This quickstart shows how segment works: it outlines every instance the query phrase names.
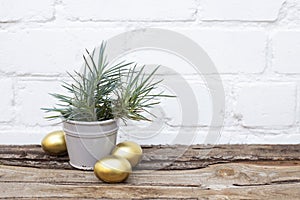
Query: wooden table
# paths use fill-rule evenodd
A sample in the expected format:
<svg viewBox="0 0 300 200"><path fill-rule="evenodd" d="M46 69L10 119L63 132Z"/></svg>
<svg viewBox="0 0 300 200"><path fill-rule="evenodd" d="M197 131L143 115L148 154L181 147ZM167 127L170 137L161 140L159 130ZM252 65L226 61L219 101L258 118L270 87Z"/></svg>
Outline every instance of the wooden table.
<svg viewBox="0 0 300 200"><path fill-rule="evenodd" d="M46 155L39 146L30 146L0 146L0 198L30 199L34 198L43 199L84 199L131 198L138 199L142 198L155 199L179 199L183 198L198 199L300 199L300 145L229 145L209 146L197 145L188 147L184 146L143 146L144 154L143 160L125 183L117 184L106 184L98 180L91 171L82 171L73 169L68 165L68 156L55 157Z"/></svg>

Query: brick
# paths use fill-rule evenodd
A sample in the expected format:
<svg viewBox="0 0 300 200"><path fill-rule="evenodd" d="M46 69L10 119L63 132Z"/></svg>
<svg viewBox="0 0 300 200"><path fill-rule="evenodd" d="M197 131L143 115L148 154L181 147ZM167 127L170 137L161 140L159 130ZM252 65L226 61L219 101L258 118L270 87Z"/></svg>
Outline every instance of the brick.
<svg viewBox="0 0 300 200"><path fill-rule="evenodd" d="M300 31L281 31L274 35L272 41L273 39L273 58L272 65L274 71L278 73L288 74L299 73L300 73L300 69L299 65L300 61Z"/></svg>
<svg viewBox="0 0 300 200"><path fill-rule="evenodd" d="M12 80L8 78L3 78L5 79L0 79L0 91L2 95L2 96L0 99L0 114L1 112L0 118L0 122L7 122L11 121L14 116L14 107L13 103L14 99L13 84Z"/></svg>
<svg viewBox="0 0 300 200"><path fill-rule="evenodd" d="M210 95L209 90L205 84L200 82L195 82L187 80L173 80L169 78L168 82L171 82L167 88L171 91L175 92L176 98L164 98L159 106L163 109L164 116L166 121L168 125L173 126L209 126L211 122L212 114L212 104ZM176 77L173 78L176 79Z"/></svg>
<svg viewBox="0 0 300 200"><path fill-rule="evenodd" d="M265 65L265 51L267 38L265 33L261 31L231 31L213 30L209 30L193 29L185 30L175 29L178 31L189 37L197 43L205 50L214 63L219 73L227 73L231 74L238 73L260 73L264 71Z"/></svg>
<svg viewBox="0 0 300 200"><path fill-rule="evenodd" d="M59 120L55 121L49 121L43 118L50 115L45 113L39 108L46 108L53 107L56 101L53 97L48 94L51 93L59 93L64 90L59 86L61 85L59 81L52 81L30 80L19 80L17 86L16 110L17 114L16 121L18 125L33 126L49 126L55 123L59 122Z"/></svg>
<svg viewBox="0 0 300 200"><path fill-rule="evenodd" d="M30 73L56 73L65 72L68 66L74 67L76 59L76 52L78 49L75 45L71 45L71 42L68 38L65 32L61 31L20 31L12 33L13 32L0 32L0 41L1 45L0 50L1 53L0 58L0 64L5 72Z"/></svg>
<svg viewBox="0 0 300 200"><path fill-rule="evenodd" d="M120 29L96 30L88 30L76 29L74 30L31 30L12 32L4 31L0 32L0 62L1 70L5 72L14 72L22 74L56 74L65 73L65 71L70 71L77 70L82 66L83 62L82 53L85 52L85 48L91 49L100 44L104 40L111 37L116 33L120 33Z"/></svg>
<svg viewBox="0 0 300 200"><path fill-rule="evenodd" d="M44 21L52 19L54 16L54 7L53 5L54 1L52 0L42 0L44 1L36 0L26 0L26 2L25 2L21 0L0 0L0 22L22 21Z"/></svg>
<svg viewBox="0 0 300 200"><path fill-rule="evenodd" d="M221 135L221 137L218 143L221 144L299 144L300 140L299 134L292 130L286 131L286 129L278 130L279 134L273 134L269 129L253 130L250 131L245 129L243 130L227 131L223 131Z"/></svg>
<svg viewBox="0 0 300 200"><path fill-rule="evenodd" d="M237 115L241 120L243 126L250 127L264 126L276 128L282 126L289 126L293 125L295 121L296 95L296 85L292 83L261 83L259 84L255 84L243 85L240 90L238 94L237 101Z"/></svg>
<svg viewBox="0 0 300 200"><path fill-rule="evenodd" d="M202 3L202 11L201 15L202 15L201 19L206 20L227 20L248 21L275 21L277 18L281 7L285 0L251 0L246 1L236 0L204 0Z"/></svg>
<svg viewBox="0 0 300 200"><path fill-rule="evenodd" d="M74 20L78 19L85 21L98 21L105 20L110 21L117 20L126 21L124 20L133 21L155 21L186 20L193 20L196 9L195 1L193 0L178 1L170 0L162 0L158 1L148 0L133 0L129 1L119 0L113 0L109 1L103 0L80 0L76 1L66 0L64 2L68 18Z"/></svg>

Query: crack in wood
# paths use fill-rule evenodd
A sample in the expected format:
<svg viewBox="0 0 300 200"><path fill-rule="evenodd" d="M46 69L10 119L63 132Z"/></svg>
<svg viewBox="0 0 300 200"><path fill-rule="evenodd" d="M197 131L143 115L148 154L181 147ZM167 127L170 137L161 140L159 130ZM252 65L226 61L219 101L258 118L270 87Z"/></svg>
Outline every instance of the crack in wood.
<svg viewBox="0 0 300 200"><path fill-rule="evenodd" d="M271 184L289 184L300 183L300 179L292 179L290 180L286 180L272 181Z"/></svg>
<svg viewBox="0 0 300 200"><path fill-rule="evenodd" d="M300 183L300 179L293 179L295 180L291 179L293 180L284 180L276 181L272 181L268 183L259 183L243 184L238 184L234 183L233 186L244 187L259 186L275 185L286 184L296 184Z"/></svg>
<svg viewBox="0 0 300 200"><path fill-rule="evenodd" d="M79 182L65 181L67 182L59 181L1 181L0 179L0 184L10 183L14 183L18 184L22 183L26 184L27 183L36 183L50 185L58 185L56 186L62 185L79 186L83 186L87 185L88 186L92 186L107 185L107 183L103 183L102 181L86 182ZM149 186L155 186L174 187L180 187L199 188L204 189L206 188L200 185L190 184L182 184L170 183L166 184L158 183L148 183ZM133 184L127 183L128 185L139 186L143 186L143 184Z"/></svg>

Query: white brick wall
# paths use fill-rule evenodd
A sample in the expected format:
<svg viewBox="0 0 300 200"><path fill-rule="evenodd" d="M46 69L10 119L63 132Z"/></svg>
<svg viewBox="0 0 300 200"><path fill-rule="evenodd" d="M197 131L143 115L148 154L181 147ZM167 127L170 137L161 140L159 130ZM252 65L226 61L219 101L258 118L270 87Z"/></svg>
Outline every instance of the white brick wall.
<svg viewBox="0 0 300 200"><path fill-rule="evenodd" d="M9 122L13 119L14 115L14 97L13 82L11 78L3 78L5 79L0 79L0 89L2 96L0 99L0 106L1 104L0 111L1 115L0 116L0 122Z"/></svg>
<svg viewBox="0 0 300 200"><path fill-rule="evenodd" d="M233 31L229 30L207 30L187 29L189 30L182 31L178 30L200 44L207 52L215 64L219 73L225 74L248 73L260 73L264 70L266 63L265 55L267 36L264 31L240 30Z"/></svg>
<svg viewBox="0 0 300 200"><path fill-rule="evenodd" d="M45 108L49 105L54 105L55 103L54 99L49 97L49 93L58 93L62 91L59 81L52 80L30 79L31 80L26 79L22 79L18 81L16 91L16 123L22 126L34 127L35 126L48 126L55 122L50 122L42 118L47 115L39 108Z"/></svg>
<svg viewBox="0 0 300 200"><path fill-rule="evenodd" d="M0 0L0 22L4 22L25 21L42 21L51 20L54 16L54 10L53 3L54 5L54 0L45 0L41 1L37 0L26 0L26 3L22 0L14 0L12 1Z"/></svg>
<svg viewBox="0 0 300 200"><path fill-rule="evenodd" d="M139 0L129 0L131 1L117 0L110 1L102 0L79 0L75 1L69 0L64 1L64 2L68 19L72 20L89 21L157 21L171 21L178 20L187 21L195 19L194 15L197 9L196 5L194 0L177 1L171 0L158 0L160 1L146 0L141 1Z"/></svg>
<svg viewBox="0 0 300 200"><path fill-rule="evenodd" d="M203 10L203 20L217 20L222 21L226 20L247 21L275 21L278 17L279 11L285 1L286 0L249 0L245 1L237 0L203 0L202 8Z"/></svg>
<svg viewBox="0 0 300 200"><path fill-rule="evenodd" d="M300 0L181 0L109 0L74 0L27 0L26 2L19 0L0 0L0 89L1 93L0 104L0 143L11 144L39 143L45 134L56 129L61 129L59 125L46 121L40 107L50 106L55 102L47 93L61 91L59 81L66 78L66 71L78 70L82 63L82 54L85 48L91 49L105 40L125 31L141 28L154 27L173 30L183 34L195 41L205 50L215 64L221 76L225 90L226 101L224 126L220 137L215 143L300 143L300 32ZM197 131L191 143L201 143L205 141L212 116L212 104L210 94L203 79L215 79L215 75L209 74L201 77L196 75L192 67L177 58L158 52L142 52L130 56L142 63L165 65L182 74L193 91L197 105L188 105L199 112L199 119L195 122L189 118L181 129L181 102L176 100L164 100L162 106L166 115L154 126L138 123L122 129L119 135L119 140L129 139L148 144L172 144L180 130L186 134ZM166 122L160 127L160 122ZM161 127L161 132L156 131Z"/></svg>
<svg viewBox="0 0 300 200"><path fill-rule="evenodd" d="M278 73L287 74L295 74L300 73L300 32L298 31L281 31L274 34L273 39L273 47L274 51L273 66L274 71Z"/></svg>
<svg viewBox="0 0 300 200"><path fill-rule="evenodd" d="M296 88L294 83L250 83L246 84L242 84L237 99L237 115L241 116L241 122L243 126L250 127L266 127L275 128L283 126L292 126L295 121L296 95Z"/></svg>

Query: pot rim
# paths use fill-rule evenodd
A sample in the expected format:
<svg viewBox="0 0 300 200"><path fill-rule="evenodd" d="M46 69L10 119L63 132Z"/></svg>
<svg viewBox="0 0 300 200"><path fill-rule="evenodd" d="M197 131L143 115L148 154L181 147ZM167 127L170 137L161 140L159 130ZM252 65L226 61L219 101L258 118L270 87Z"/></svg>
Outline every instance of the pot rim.
<svg viewBox="0 0 300 200"><path fill-rule="evenodd" d="M103 125L110 124L118 121L116 120L118 119L107 119L109 120L97 121L79 121L69 120L62 122L65 123L76 125Z"/></svg>

